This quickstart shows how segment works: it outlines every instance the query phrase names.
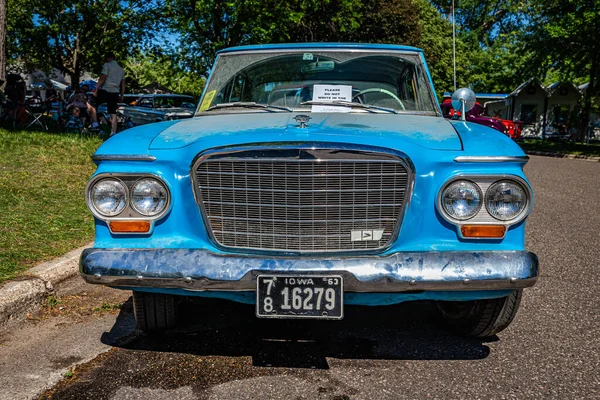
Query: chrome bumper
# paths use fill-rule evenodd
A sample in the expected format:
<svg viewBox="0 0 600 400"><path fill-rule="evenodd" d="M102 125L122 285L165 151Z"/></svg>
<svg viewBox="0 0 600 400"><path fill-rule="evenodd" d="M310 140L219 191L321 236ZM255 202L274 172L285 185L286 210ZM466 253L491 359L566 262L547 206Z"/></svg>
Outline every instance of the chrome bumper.
<svg viewBox="0 0 600 400"><path fill-rule="evenodd" d="M177 288L193 291L254 291L256 287L256 276L260 274L296 274L309 273L338 274L344 276L344 291L349 292L373 292L384 293L399 292L432 291L497 290L517 289L533 286L538 278L538 259L534 253L522 251L446 252L404 252L383 256L358 257L292 258L271 258L235 255L221 255L198 249L105 249L91 248L83 251L80 260L80 273L88 283L122 287Z"/></svg>

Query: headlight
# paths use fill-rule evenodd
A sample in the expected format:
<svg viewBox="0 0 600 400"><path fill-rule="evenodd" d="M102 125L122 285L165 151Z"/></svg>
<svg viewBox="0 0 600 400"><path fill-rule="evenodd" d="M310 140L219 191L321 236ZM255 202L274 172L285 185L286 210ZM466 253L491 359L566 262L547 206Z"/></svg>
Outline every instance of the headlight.
<svg viewBox="0 0 600 400"><path fill-rule="evenodd" d="M90 196L91 203L97 212L105 216L114 216L120 214L125 208L127 204L127 190L125 186L121 181L110 178L102 179L95 183L91 189Z"/></svg>
<svg viewBox="0 0 600 400"><path fill-rule="evenodd" d="M473 182L465 180L459 180L451 183L443 191L441 199L441 204L447 215L456 220L466 220L472 218L478 213L481 207L482 194L480 188Z"/></svg>
<svg viewBox="0 0 600 400"><path fill-rule="evenodd" d="M503 180L505 181L499 181L490 186L486 194L486 207L490 215L499 220L504 221L513 219L522 213L528 203L528 196L526 191L523 186L513 181Z"/></svg>
<svg viewBox="0 0 600 400"><path fill-rule="evenodd" d="M167 189L162 183L155 179L151 178L145 178L136 182L133 186L131 190L132 195L131 204L136 211L145 216L153 216L157 215L163 211L167 204Z"/></svg>

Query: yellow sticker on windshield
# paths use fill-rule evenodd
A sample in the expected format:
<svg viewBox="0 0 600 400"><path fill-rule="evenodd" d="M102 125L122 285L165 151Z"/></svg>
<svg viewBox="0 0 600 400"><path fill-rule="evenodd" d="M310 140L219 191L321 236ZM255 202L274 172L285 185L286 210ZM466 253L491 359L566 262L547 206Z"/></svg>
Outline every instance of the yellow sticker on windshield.
<svg viewBox="0 0 600 400"><path fill-rule="evenodd" d="M213 99L216 93L216 90L209 91L211 92L206 93L204 97L201 105L199 110L202 111L203 111L207 110L210 106Z"/></svg>

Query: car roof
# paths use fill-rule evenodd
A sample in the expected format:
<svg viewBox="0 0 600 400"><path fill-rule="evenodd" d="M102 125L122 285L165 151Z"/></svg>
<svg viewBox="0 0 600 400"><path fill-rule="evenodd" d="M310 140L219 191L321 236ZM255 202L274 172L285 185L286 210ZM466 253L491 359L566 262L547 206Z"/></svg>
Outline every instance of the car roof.
<svg viewBox="0 0 600 400"><path fill-rule="evenodd" d="M415 47L391 44L354 43L344 43L333 42L329 43L291 43L273 44L251 45L232 47L221 50L216 54L220 54L245 51L278 50L288 50L311 49L350 49L355 50L359 49L378 50L408 51L413 52L423 52L423 50Z"/></svg>

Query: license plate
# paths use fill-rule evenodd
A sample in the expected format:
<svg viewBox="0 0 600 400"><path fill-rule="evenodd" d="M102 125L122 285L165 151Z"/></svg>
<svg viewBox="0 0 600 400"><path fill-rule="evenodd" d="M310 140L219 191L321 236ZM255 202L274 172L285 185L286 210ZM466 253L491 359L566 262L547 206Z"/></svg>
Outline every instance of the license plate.
<svg viewBox="0 0 600 400"><path fill-rule="evenodd" d="M257 280L257 316L261 318L302 318L325 319L343 319L343 281L341 276L335 275L321 276L307 275L258 275Z"/></svg>

